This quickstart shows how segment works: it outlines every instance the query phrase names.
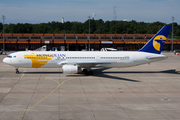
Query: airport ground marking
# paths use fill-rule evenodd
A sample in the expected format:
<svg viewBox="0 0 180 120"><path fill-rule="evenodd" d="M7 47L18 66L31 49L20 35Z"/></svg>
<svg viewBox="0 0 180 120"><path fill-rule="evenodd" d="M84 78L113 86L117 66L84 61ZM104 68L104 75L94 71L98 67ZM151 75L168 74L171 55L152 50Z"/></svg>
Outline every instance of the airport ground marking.
<svg viewBox="0 0 180 120"><path fill-rule="evenodd" d="M72 79L76 79L75 78L71 78L71 79L68 79L64 81L61 83L58 82L58 81L51 79L49 79L57 83L58 85L54 90L43 98L35 104L30 108L27 110L22 114L15 119L16 120L17 120L29 111L41 102L55 91L63 84L68 81L72 80Z"/></svg>

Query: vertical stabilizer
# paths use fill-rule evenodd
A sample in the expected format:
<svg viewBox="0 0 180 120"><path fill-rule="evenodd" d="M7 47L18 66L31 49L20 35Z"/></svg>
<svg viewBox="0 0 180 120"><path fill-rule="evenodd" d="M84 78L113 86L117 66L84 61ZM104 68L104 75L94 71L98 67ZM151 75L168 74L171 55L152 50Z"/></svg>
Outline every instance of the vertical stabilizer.
<svg viewBox="0 0 180 120"><path fill-rule="evenodd" d="M142 52L146 52L160 54L164 46L165 42L166 41L168 36L171 29L171 25L165 25L156 35L151 38L148 43L144 45L145 46L138 51Z"/></svg>

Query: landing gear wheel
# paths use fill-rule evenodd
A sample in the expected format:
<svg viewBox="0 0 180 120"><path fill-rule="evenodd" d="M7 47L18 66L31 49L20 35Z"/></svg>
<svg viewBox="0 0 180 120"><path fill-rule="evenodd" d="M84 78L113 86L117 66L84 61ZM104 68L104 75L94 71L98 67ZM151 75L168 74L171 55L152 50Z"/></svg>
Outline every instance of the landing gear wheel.
<svg viewBox="0 0 180 120"><path fill-rule="evenodd" d="M83 71L84 73L87 72L87 69L83 69L82 73Z"/></svg>
<svg viewBox="0 0 180 120"><path fill-rule="evenodd" d="M82 73L83 71L86 76L89 75L89 71L88 73L87 69L83 69Z"/></svg>
<svg viewBox="0 0 180 120"><path fill-rule="evenodd" d="M84 72L87 77L89 74L89 73L90 72L86 71Z"/></svg>
<svg viewBox="0 0 180 120"><path fill-rule="evenodd" d="M83 71L86 76L89 75L93 75L93 71L92 70L88 71L87 69L83 69Z"/></svg>
<svg viewBox="0 0 180 120"><path fill-rule="evenodd" d="M16 70L16 74L19 74L19 70L17 68Z"/></svg>
<svg viewBox="0 0 180 120"><path fill-rule="evenodd" d="M89 71L89 75L93 75L93 71Z"/></svg>

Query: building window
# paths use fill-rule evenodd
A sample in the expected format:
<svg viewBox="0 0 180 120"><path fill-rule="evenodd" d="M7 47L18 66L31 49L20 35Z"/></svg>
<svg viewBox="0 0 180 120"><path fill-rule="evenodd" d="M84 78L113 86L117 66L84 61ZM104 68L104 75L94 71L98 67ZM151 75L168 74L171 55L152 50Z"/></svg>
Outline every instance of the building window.
<svg viewBox="0 0 180 120"><path fill-rule="evenodd" d="M64 39L64 37L55 37L55 39Z"/></svg>
<svg viewBox="0 0 180 120"><path fill-rule="evenodd" d="M74 37L66 37L66 39L77 39Z"/></svg>
<svg viewBox="0 0 180 120"><path fill-rule="evenodd" d="M122 39L122 37L112 37L112 39Z"/></svg>
<svg viewBox="0 0 180 120"><path fill-rule="evenodd" d="M144 37L136 37L136 39L144 39Z"/></svg>
<svg viewBox="0 0 180 120"><path fill-rule="evenodd" d="M101 37L101 39L110 39L110 37Z"/></svg>
<svg viewBox="0 0 180 120"><path fill-rule="evenodd" d="M19 37L19 39L29 39L29 37Z"/></svg>
<svg viewBox="0 0 180 120"><path fill-rule="evenodd" d="M41 39L41 37L31 37L31 39Z"/></svg>
<svg viewBox="0 0 180 120"><path fill-rule="evenodd" d="M124 37L124 39L134 39L134 37Z"/></svg>
<svg viewBox="0 0 180 120"><path fill-rule="evenodd" d="M90 37L90 39L99 39L99 37Z"/></svg>
<svg viewBox="0 0 180 120"><path fill-rule="evenodd" d="M52 37L43 37L43 39L52 39Z"/></svg>
<svg viewBox="0 0 180 120"><path fill-rule="evenodd" d="M78 37L78 39L87 39L87 37Z"/></svg>
<svg viewBox="0 0 180 120"><path fill-rule="evenodd" d="M151 39L153 37L146 37L146 39Z"/></svg>
<svg viewBox="0 0 180 120"><path fill-rule="evenodd" d="M17 39L17 37L8 37L8 39Z"/></svg>

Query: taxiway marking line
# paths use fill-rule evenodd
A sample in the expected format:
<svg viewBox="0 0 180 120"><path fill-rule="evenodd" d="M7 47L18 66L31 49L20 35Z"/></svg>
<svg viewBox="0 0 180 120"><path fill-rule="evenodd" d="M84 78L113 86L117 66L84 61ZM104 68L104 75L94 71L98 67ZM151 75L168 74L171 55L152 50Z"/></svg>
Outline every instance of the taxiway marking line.
<svg viewBox="0 0 180 120"><path fill-rule="evenodd" d="M70 80L74 79L76 78L71 78L73 79L68 79L64 81L61 83L57 82L59 81L53 80L51 81L53 81L57 83L58 83L58 87L57 87L50 93L43 98L38 102L32 106L32 107L27 110L22 114L15 119L16 120L17 120L22 116L33 108L38 104L41 102L51 94L58 89L61 85Z"/></svg>

